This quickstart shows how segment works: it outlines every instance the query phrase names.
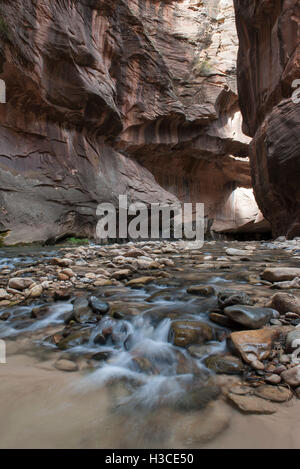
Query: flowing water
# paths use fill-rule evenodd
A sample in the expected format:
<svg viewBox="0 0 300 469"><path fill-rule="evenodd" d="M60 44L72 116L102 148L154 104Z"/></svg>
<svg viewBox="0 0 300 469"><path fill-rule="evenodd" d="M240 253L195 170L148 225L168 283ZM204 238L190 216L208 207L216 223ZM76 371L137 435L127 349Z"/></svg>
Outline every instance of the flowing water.
<svg viewBox="0 0 300 469"><path fill-rule="evenodd" d="M216 295L206 298L189 295L186 290L188 286L197 284L213 286L216 293L228 288L246 292L259 298L267 298L271 293L261 281L249 283L249 274L259 274L263 266L279 262L286 265L299 265L298 252L293 257L285 250L273 250L271 244L251 243L254 249L248 259L232 262L224 257L224 243L211 243L199 252L195 250L172 253L175 268L165 269L172 275L136 289L125 285L100 287L96 294L109 303L111 310L122 313L117 319L106 314L99 322L85 324L81 329L88 332L87 340L71 342L66 350L58 350L52 336L64 330L66 319L73 308L72 299L65 301L35 300L32 304L2 307L0 313L10 312L9 320L0 322L0 338L5 339L7 348L7 364L0 366L0 380L3 384L0 394L1 409L0 447L106 447L110 448L193 447L212 445L225 448L235 439L233 421L237 427L242 424L236 418L237 411L229 407L216 390L216 374L205 365L208 356L227 352L228 329L209 321L209 312L215 307ZM171 325L175 320L199 321L213 328L213 336L208 349L200 357L175 344ZM22 248L22 256L17 249L1 250L0 269L17 269L33 266L42 259L46 261L58 254L54 249ZM79 369L76 373L66 373L53 367L58 357L76 361ZM41 317L32 315L32 310L42 306L46 312ZM97 340L111 327L111 332L104 344ZM239 382L239 376L226 376L226 382ZM197 266L207 256L207 268ZM248 444L239 436L237 446ZM266 416L268 426L275 416ZM233 243L233 247L243 247L242 243ZM253 432L255 436L255 426L251 415ZM255 421L259 424L260 416Z"/></svg>

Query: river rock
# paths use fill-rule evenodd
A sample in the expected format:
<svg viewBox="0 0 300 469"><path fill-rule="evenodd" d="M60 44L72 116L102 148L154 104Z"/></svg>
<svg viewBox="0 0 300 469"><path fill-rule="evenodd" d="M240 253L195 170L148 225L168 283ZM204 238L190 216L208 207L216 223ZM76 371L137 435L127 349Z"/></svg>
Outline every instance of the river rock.
<svg viewBox="0 0 300 469"><path fill-rule="evenodd" d="M64 350L66 350L79 345L82 345L88 342L90 337L91 331L91 329L82 329L72 332L66 337L59 341L57 345L59 349Z"/></svg>
<svg viewBox="0 0 300 469"><path fill-rule="evenodd" d="M90 307L89 306L88 300L85 298L78 298L74 300L73 305L73 311L69 314L65 320L66 324L72 320L76 320L75 321L82 324L86 322L93 321L93 323L96 319Z"/></svg>
<svg viewBox="0 0 300 469"><path fill-rule="evenodd" d="M94 313L100 315L104 315L108 312L110 307L108 303L103 301L98 298L94 296L90 296L88 300L88 304Z"/></svg>
<svg viewBox="0 0 300 469"><path fill-rule="evenodd" d="M207 297L216 295L215 294L215 291L213 287L209 286L201 285L197 285L199 286L192 286L187 288L187 293L195 295Z"/></svg>
<svg viewBox="0 0 300 469"><path fill-rule="evenodd" d="M51 263L57 265L61 267L69 267L74 262L70 259L66 258L52 258Z"/></svg>
<svg viewBox="0 0 300 469"><path fill-rule="evenodd" d="M299 365L284 371L282 374L281 372L281 376L284 381L284 382L293 387L297 387L300 386L300 367Z"/></svg>
<svg viewBox="0 0 300 469"><path fill-rule="evenodd" d="M11 278L8 283L8 287L15 290L23 290L30 287L34 282L34 280L33 279L28 277L24 278L20 278L16 277L15 278Z"/></svg>
<svg viewBox="0 0 300 469"><path fill-rule="evenodd" d="M249 254L249 250L243 250L232 248L227 248L225 251L227 255L232 256L242 256L240 257L248 256Z"/></svg>
<svg viewBox="0 0 300 469"><path fill-rule="evenodd" d="M276 408L267 401L256 396L244 395L239 395L231 393L228 393L227 398L233 403L243 412L247 413L260 414L272 414L276 412Z"/></svg>
<svg viewBox="0 0 300 469"><path fill-rule="evenodd" d="M61 371L72 372L78 371L78 365L74 362L70 360L64 359L60 359L55 362L55 368Z"/></svg>
<svg viewBox="0 0 300 469"><path fill-rule="evenodd" d="M255 358L261 361L267 358L270 354L272 347L273 341L278 337L280 332L274 328L264 328L258 330L240 331L231 333L230 339L234 347L238 352L241 356L245 362L249 363L254 362Z"/></svg>
<svg viewBox="0 0 300 469"><path fill-rule="evenodd" d="M273 316L273 309L267 308L259 308L254 306L242 305L240 304L238 305L229 306L224 309L224 314L236 322L248 328L253 329L257 329L267 324Z"/></svg>
<svg viewBox="0 0 300 469"><path fill-rule="evenodd" d="M236 323L229 318L223 314L218 313L214 312L211 312L209 315L209 319L213 322L220 325L224 327L230 328L234 328L236 325Z"/></svg>
<svg viewBox="0 0 300 469"><path fill-rule="evenodd" d="M40 285L36 285L31 289L30 290L30 297L35 298L37 298L41 296L43 292L43 287Z"/></svg>
<svg viewBox="0 0 300 469"><path fill-rule="evenodd" d="M126 286L146 285L152 282L156 279L156 277L150 276L143 276L145 277L141 277L133 279L132 279L126 283Z"/></svg>
<svg viewBox="0 0 300 469"><path fill-rule="evenodd" d="M279 267L277 268L266 268L262 274L262 278L271 282L278 282L292 280L296 277L300 277L300 268L283 267Z"/></svg>
<svg viewBox="0 0 300 469"><path fill-rule="evenodd" d="M237 357L230 355L212 355L206 359L205 363L208 368L214 371L219 374L240 374L243 370L243 364L241 360Z"/></svg>
<svg viewBox="0 0 300 469"><path fill-rule="evenodd" d="M201 359L205 356L208 355L212 354L215 351L216 345L217 344L194 345L196 344L189 346L187 350L194 358Z"/></svg>
<svg viewBox="0 0 300 469"><path fill-rule="evenodd" d="M272 375L265 377L265 381L272 384L279 384L281 381L281 377L277 374L272 374Z"/></svg>
<svg viewBox="0 0 300 469"><path fill-rule="evenodd" d="M225 307L234 305L238 304L247 305L253 305L253 301L251 299L246 293L237 291L235 290L224 290L224 291L218 293L218 304L221 309L225 308Z"/></svg>
<svg viewBox="0 0 300 469"><path fill-rule="evenodd" d="M202 344L213 339L213 330L209 325L199 321L174 321L171 326L170 331L170 338L174 345L182 347L187 347L193 344Z"/></svg>
<svg viewBox="0 0 300 469"><path fill-rule="evenodd" d="M254 394L259 397L268 400L276 402L283 402L287 401L291 399L293 395L291 391L286 387L281 386L263 385L262 385L254 389Z"/></svg>
<svg viewBox="0 0 300 469"><path fill-rule="evenodd" d="M286 313L287 312L293 312L299 315L300 317L300 297L289 293L283 293L279 292L272 296L271 301L271 306L277 310L282 314Z"/></svg>
<svg viewBox="0 0 300 469"><path fill-rule="evenodd" d="M10 298L11 297L9 293L6 293L8 292L4 289L0 288L0 300L5 300Z"/></svg>
<svg viewBox="0 0 300 469"><path fill-rule="evenodd" d="M112 274L112 277L118 280L126 279L127 278L132 274L131 270L127 269L122 269L117 271Z"/></svg>

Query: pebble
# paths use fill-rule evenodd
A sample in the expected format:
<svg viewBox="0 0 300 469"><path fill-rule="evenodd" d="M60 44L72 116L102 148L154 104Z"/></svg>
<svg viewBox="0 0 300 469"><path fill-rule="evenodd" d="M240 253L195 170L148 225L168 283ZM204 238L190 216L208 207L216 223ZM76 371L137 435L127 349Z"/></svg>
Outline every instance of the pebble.
<svg viewBox="0 0 300 469"><path fill-rule="evenodd" d="M59 371L73 372L78 371L78 365L74 362L70 360L62 359L58 360L57 360L54 365L56 369L61 370Z"/></svg>

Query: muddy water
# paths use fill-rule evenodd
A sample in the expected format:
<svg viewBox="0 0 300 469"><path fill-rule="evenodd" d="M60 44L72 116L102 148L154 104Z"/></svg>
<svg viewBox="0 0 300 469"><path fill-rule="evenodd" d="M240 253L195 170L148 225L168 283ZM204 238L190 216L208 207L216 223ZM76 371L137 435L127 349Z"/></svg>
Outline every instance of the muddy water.
<svg viewBox="0 0 300 469"><path fill-rule="evenodd" d="M249 275L258 275L266 265L298 266L297 252L294 256L283 250L272 250L270 246L258 243L249 243L253 249L243 260L225 257L225 247L243 248L242 243L207 244L199 251L178 251L169 256L175 263L174 268L165 269L172 275L168 278L159 279L141 288L129 288L124 285L101 287L98 292L110 305L111 309L123 313L117 321L106 315L101 322L91 325L89 340L83 344L71 346L65 351L58 350L51 341L52 336L63 329L66 316L73 308L71 301L55 302L35 300L34 304L2 308L2 312L10 311L9 321L0 321L0 336L7 341L7 363L0 366L0 447L5 448L156 448L194 448L198 447L223 448L300 447L298 402L294 399L284 404L277 405L278 409L274 415L243 415L228 405L223 395L214 395L215 374L205 367L206 354L200 359L192 357L186 349L174 346L170 332L172 322L177 319L198 320L212 326L216 332L209 354L227 351L226 329L210 322L208 313L214 306L215 298L200 298L186 293L187 286L199 284L213 286L216 292L229 288L246 292L257 301L269 298L275 292L258 280L249 282ZM54 250L23 250L21 257L18 251L2 250L2 265L18 268L33 264L40 259L56 255ZM53 366L58 358L70 358L78 364L78 372L69 373L58 370ZM114 333L104 345L95 342L95 338L110 326ZM31 319L32 307L47 306L47 314L40 319ZM239 383L240 376L218 376L218 384ZM96 354L102 354L105 360L90 359Z"/></svg>

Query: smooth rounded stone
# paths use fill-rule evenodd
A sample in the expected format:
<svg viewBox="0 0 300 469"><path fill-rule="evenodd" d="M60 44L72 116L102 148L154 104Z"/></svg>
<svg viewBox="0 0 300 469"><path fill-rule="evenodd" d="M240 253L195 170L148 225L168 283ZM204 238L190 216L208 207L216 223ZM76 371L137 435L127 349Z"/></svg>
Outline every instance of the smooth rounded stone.
<svg viewBox="0 0 300 469"><path fill-rule="evenodd" d="M43 292L43 287L41 285L37 285L35 286L31 289L30 290L30 297L35 298L37 298L41 296Z"/></svg>
<svg viewBox="0 0 300 469"><path fill-rule="evenodd" d="M263 273L262 276L263 279L272 282L276 282L287 281L292 280L297 277L300 277L300 268L286 267L279 267L277 268L266 268Z"/></svg>
<svg viewBox="0 0 300 469"><path fill-rule="evenodd" d="M287 364L291 362L291 361L290 357L286 354L282 354L279 359L280 363L285 364Z"/></svg>
<svg viewBox="0 0 300 469"><path fill-rule="evenodd" d="M149 303L150 303L161 300L166 301L171 301L175 299L178 293L177 292L177 291L170 289L165 289L157 291L144 300Z"/></svg>
<svg viewBox="0 0 300 469"><path fill-rule="evenodd" d="M218 313L214 312L211 312L209 315L209 319L213 322L220 325L224 327L230 328L234 328L234 327L236 324L229 318L223 314Z"/></svg>
<svg viewBox="0 0 300 469"><path fill-rule="evenodd" d="M282 378L284 382L293 387L297 387L300 386L300 366L296 366L294 367L289 369L281 373L281 378Z"/></svg>
<svg viewBox="0 0 300 469"><path fill-rule="evenodd" d="M197 286L192 286L187 288L187 293L194 295L202 296L206 297L213 296L215 295L215 291L213 287L209 286L201 285L195 285Z"/></svg>
<svg viewBox="0 0 300 469"><path fill-rule="evenodd" d="M7 294L7 291L5 289L1 288L0 289L0 300L6 300L12 297L11 296L8 292Z"/></svg>
<svg viewBox="0 0 300 469"><path fill-rule="evenodd" d="M272 384L279 384L281 381L281 377L277 374L272 374L272 375L265 377L265 381Z"/></svg>
<svg viewBox="0 0 300 469"><path fill-rule="evenodd" d="M5 312L1 314L0 315L0 320L3 321L7 321L10 317L11 316L9 312Z"/></svg>
<svg viewBox="0 0 300 469"><path fill-rule="evenodd" d="M100 333L98 334L94 337L93 342L98 345L105 345L106 343L106 337L102 334Z"/></svg>
<svg viewBox="0 0 300 469"><path fill-rule="evenodd" d="M52 264L57 265L61 267L68 267L73 264L73 261L71 259L65 258L52 258L51 261Z"/></svg>
<svg viewBox="0 0 300 469"><path fill-rule="evenodd" d="M24 278L23 278L13 277L15 278L11 278L8 282L8 287L12 289L21 291L25 289L30 287L34 282L34 280L33 279L28 277Z"/></svg>
<svg viewBox="0 0 300 469"><path fill-rule="evenodd" d="M250 362L251 367L255 369L256 370L261 371L265 369L265 365L260 361L256 359Z"/></svg>
<svg viewBox="0 0 300 469"><path fill-rule="evenodd" d="M216 373L221 374L241 374L244 367L242 361L237 357L230 355L212 355L205 360L205 365Z"/></svg>
<svg viewBox="0 0 300 469"><path fill-rule="evenodd" d="M241 305L253 305L253 301L251 299L246 293L237 291L235 290L224 290L224 291L218 293L218 304L221 309L223 309L226 307L238 304Z"/></svg>
<svg viewBox="0 0 300 469"><path fill-rule="evenodd" d="M91 334L91 329L82 329L70 333L67 337L65 337L57 343L58 348L62 350L66 350L70 348L72 348L76 346L82 345L88 342Z"/></svg>
<svg viewBox="0 0 300 469"><path fill-rule="evenodd" d="M110 307L108 303L101 300L95 296L91 296L88 300L88 304L94 313L98 315L104 315L108 312Z"/></svg>
<svg viewBox="0 0 300 469"><path fill-rule="evenodd" d="M126 286L133 286L142 285L146 285L156 280L156 277L150 276L142 276L144 277L139 277L131 280L126 283Z"/></svg>
<svg viewBox="0 0 300 469"><path fill-rule="evenodd" d="M220 343L217 342L215 343L208 344L202 345L195 345L195 344L188 347L188 351L192 357L199 359L201 359L207 355L209 355L215 352L216 346L216 345Z"/></svg>
<svg viewBox="0 0 300 469"><path fill-rule="evenodd" d="M286 337L286 343L285 341L286 351L289 353L293 352L294 350L300 346L300 331L299 327L298 330L296 327L296 329L288 333Z"/></svg>
<svg viewBox="0 0 300 469"><path fill-rule="evenodd" d="M262 385L254 389L254 394L259 397L268 400L276 402L283 402L287 401L291 399L293 395L292 391L286 387L281 386L263 385Z"/></svg>
<svg viewBox="0 0 300 469"><path fill-rule="evenodd" d="M92 311L89 306L88 300L85 298L76 298L73 303L73 311L66 317L65 322L67 325L70 321L74 320L79 323L81 324L92 321L95 321L96 319Z"/></svg>
<svg viewBox="0 0 300 469"><path fill-rule="evenodd" d="M258 329L267 324L273 315L273 310L269 308L260 308L253 306L249 306L240 304L238 305L229 306L224 309L224 314L236 322L250 329Z"/></svg>
<svg viewBox="0 0 300 469"><path fill-rule="evenodd" d="M98 361L105 361L110 358L111 354L111 352L109 351L99 351L101 352L97 352L88 356L88 358Z"/></svg>
<svg viewBox="0 0 300 469"><path fill-rule="evenodd" d="M226 254L226 255L233 256L245 256L249 255L249 251L247 250L242 250L234 248L228 248L225 250Z"/></svg>
<svg viewBox="0 0 300 469"><path fill-rule="evenodd" d="M109 286L113 285L113 281L108 279L105 279L99 278L93 282L93 285L97 287L100 286Z"/></svg>
<svg viewBox="0 0 300 469"><path fill-rule="evenodd" d="M253 394L253 389L250 387L246 385L235 385L230 388L230 393L238 395L242 395Z"/></svg>
<svg viewBox="0 0 300 469"><path fill-rule="evenodd" d="M256 396L248 395L239 395L231 393L228 393L227 398L228 396L229 401L236 405L240 411L245 413L254 414L272 414L276 412L276 408L271 404L264 399Z"/></svg>
<svg viewBox="0 0 300 469"><path fill-rule="evenodd" d="M54 301L66 301L70 299L71 295L71 290L69 289L58 289L54 291Z"/></svg>
<svg viewBox="0 0 300 469"><path fill-rule="evenodd" d="M270 323L271 325L280 326L282 325L282 323L279 319L273 318L270 320Z"/></svg>
<svg viewBox="0 0 300 469"><path fill-rule="evenodd" d="M281 293L276 293L271 299L271 307L275 308L277 310L282 314L289 312L291 312L295 313L300 316L300 297L289 293L283 293L279 292Z"/></svg>
<svg viewBox="0 0 300 469"><path fill-rule="evenodd" d="M127 279L131 274L132 276L132 271L128 269L122 269L117 271L112 274L112 277L118 280Z"/></svg>
<svg viewBox="0 0 300 469"><path fill-rule="evenodd" d="M64 359L60 359L56 361L54 365L57 370L68 372L73 372L78 371L78 365L74 362L70 360Z"/></svg>
<svg viewBox="0 0 300 469"><path fill-rule="evenodd" d="M214 337L213 330L209 325L204 323L200 321L174 321L171 326L169 335L169 339L177 346L183 347L187 347L193 344L203 344L204 342L211 341Z"/></svg>
<svg viewBox="0 0 300 469"><path fill-rule="evenodd" d="M242 358L245 362L250 363L254 361L255 357L259 360L263 360L267 358L270 354L272 349L273 342L280 335L280 331L276 328L267 328L256 330L239 331L231 333L230 337L231 343L236 351L240 354Z"/></svg>

